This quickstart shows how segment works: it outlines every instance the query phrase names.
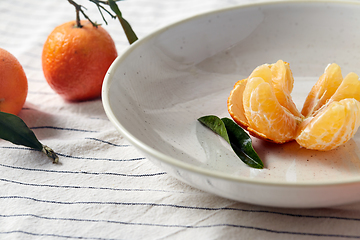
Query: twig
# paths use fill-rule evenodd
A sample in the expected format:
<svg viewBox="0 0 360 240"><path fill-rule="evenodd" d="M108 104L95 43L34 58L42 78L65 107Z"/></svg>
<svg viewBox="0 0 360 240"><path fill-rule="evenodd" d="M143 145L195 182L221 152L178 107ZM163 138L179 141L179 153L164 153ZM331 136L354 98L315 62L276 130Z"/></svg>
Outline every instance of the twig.
<svg viewBox="0 0 360 240"><path fill-rule="evenodd" d="M102 11L104 11L112 17L110 18L118 18L121 25L124 31L129 43L131 44L137 40L138 40L138 38L133 30L131 26L122 16L122 14L117 5L116 2L120 1L122 0L88 0L93 3L94 3L97 7L105 23L107 24L107 22L104 16ZM80 17L80 13L88 20L92 23L93 26L97 27L99 24L94 23L85 13L82 8L87 9L82 6L83 5L78 4L73 0L68 0L68 2L74 6L76 10L76 19L77 27L83 27L81 26ZM102 5L108 5L110 8L115 14L115 15L111 13L111 12Z"/></svg>
<svg viewBox="0 0 360 240"><path fill-rule="evenodd" d="M83 27L82 26L80 20L80 12L82 13L84 17L90 21L94 27L96 27L99 25L95 23L91 21L91 20L85 13L82 9L83 8L85 8L83 6L78 4L74 1L72 0L68 0L68 2L74 6L76 10L76 26L79 28Z"/></svg>

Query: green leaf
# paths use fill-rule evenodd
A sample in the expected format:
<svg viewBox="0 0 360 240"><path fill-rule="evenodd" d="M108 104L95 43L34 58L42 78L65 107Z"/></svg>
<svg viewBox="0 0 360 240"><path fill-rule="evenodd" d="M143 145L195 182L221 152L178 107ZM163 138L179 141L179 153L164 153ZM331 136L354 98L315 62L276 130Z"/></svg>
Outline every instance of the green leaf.
<svg viewBox="0 0 360 240"><path fill-rule="evenodd" d="M138 40L138 38L133 30L131 26L122 16L122 14L114 0L108 0L108 2L112 11L116 14L124 30L126 36L130 44L131 44Z"/></svg>
<svg viewBox="0 0 360 240"><path fill-rule="evenodd" d="M221 119L216 116L211 115L209 116L205 116L198 119L200 122L206 126L226 140L231 146L233 150L236 154L244 163L253 168L262 169L264 166L261 160L252 146L252 141L250 137L242 128L229 118L223 118Z"/></svg>
<svg viewBox="0 0 360 240"><path fill-rule="evenodd" d="M37 150L42 151L43 146L38 140L35 135L33 131L25 124L23 120L15 115L3 112L0 112L0 138L9 141L13 143L13 144L26 146Z"/></svg>
<svg viewBox="0 0 360 240"><path fill-rule="evenodd" d="M256 152L253 148L252 143L252 141L249 135L237 124L232 120L228 118L223 118L221 119L225 125L230 141L232 147L235 152L245 163L254 168L258 168L261 169L264 167L263 163ZM245 155L243 159L238 155Z"/></svg>
<svg viewBox="0 0 360 240"><path fill-rule="evenodd" d="M202 124L206 126L219 135L223 138L230 144L230 142L225 125L221 119L216 116L210 115L209 116L205 116L198 119Z"/></svg>
<svg viewBox="0 0 360 240"><path fill-rule="evenodd" d="M22 119L15 115L3 112L0 112L0 138L13 143L17 145L22 145L42 152L52 159L53 163L57 163L59 158L53 150L47 146L46 146L39 142L34 133L25 123Z"/></svg>

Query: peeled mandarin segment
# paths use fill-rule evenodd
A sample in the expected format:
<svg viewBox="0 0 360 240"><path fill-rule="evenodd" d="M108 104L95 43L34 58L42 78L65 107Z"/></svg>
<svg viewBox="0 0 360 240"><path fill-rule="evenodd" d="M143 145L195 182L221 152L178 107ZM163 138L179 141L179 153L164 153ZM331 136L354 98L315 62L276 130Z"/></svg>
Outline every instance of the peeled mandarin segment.
<svg viewBox="0 0 360 240"><path fill-rule="evenodd" d="M228 107L228 111L231 116L235 122L241 126L241 127L246 128L249 126L248 122L246 118L243 106L243 92L245 88L248 79L244 79L237 82L231 92L227 102Z"/></svg>
<svg viewBox="0 0 360 240"><path fill-rule="evenodd" d="M353 98L359 101L360 101L360 83L358 75L354 73L349 73L344 79L334 94L330 99L330 101L339 101L348 98Z"/></svg>
<svg viewBox="0 0 360 240"><path fill-rule="evenodd" d="M271 65L272 78L272 82L275 94L276 97L281 105L286 108L293 114L298 117L301 117L301 115L292 99L291 94L293 87L294 81L293 76L288 63L284 63L282 60L278 60L276 63Z"/></svg>
<svg viewBox="0 0 360 240"><path fill-rule="evenodd" d="M228 106L228 110L231 116L235 122L245 129L249 131L250 134L258 138L265 140L271 141L271 140L267 138L264 134L260 133L249 127L249 124L245 115L243 104L243 92L245 88L247 82L247 78L242 80L238 81L231 92L227 102Z"/></svg>
<svg viewBox="0 0 360 240"><path fill-rule="evenodd" d="M260 133L264 134L269 139L277 143L281 143L293 140L295 136L297 127L297 120L291 113L280 105L274 93L272 86L261 78L259 76L248 80L243 93L243 103L245 114L251 128Z"/></svg>
<svg viewBox="0 0 360 240"><path fill-rule="evenodd" d="M299 134L296 138L296 141L302 146L308 149L321 150L325 151L333 149L343 144L353 137L357 130L360 124L360 102L354 99L345 99L338 102L333 102L318 112L316 116L305 121L299 126Z"/></svg>
<svg viewBox="0 0 360 240"><path fill-rule="evenodd" d="M340 67L337 64L333 63L326 68L324 73L313 87L307 97L304 104L301 112L304 117L308 117L314 112L321 108L331 97L335 93L337 89L340 85L342 81L342 76Z"/></svg>
<svg viewBox="0 0 360 240"><path fill-rule="evenodd" d="M264 64L255 68L248 78L249 79L253 78L258 77L262 78L264 81L270 83L268 84L272 84L272 73L269 64Z"/></svg>
<svg viewBox="0 0 360 240"><path fill-rule="evenodd" d="M276 63L271 65L272 78L272 82L275 88L276 88L287 93L291 93L293 89L294 80L288 63L283 62L282 60L278 60Z"/></svg>

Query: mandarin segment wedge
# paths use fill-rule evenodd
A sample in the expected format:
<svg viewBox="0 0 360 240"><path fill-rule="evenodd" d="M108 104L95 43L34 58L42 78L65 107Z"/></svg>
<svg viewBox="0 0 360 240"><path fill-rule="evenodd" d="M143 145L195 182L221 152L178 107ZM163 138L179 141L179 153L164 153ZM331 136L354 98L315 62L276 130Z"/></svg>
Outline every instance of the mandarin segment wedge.
<svg viewBox="0 0 360 240"><path fill-rule="evenodd" d="M245 114L251 128L258 132L262 133L274 142L281 143L293 140L295 136L297 128L297 121L296 117L280 104L275 95L274 89L270 84L259 77L248 79L243 95L243 103ZM273 129L277 129L277 131L273 131Z"/></svg>
<svg viewBox="0 0 360 240"><path fill-rule="evenodd" d="M360 101L360 83L358 75L352 72L345 77L336 91L331 97L329 101L339 101L343 99L350 98L354 98L359 101Z"/></svg>
<svg viewBox="0 0 360 240"><path fill-rule="evenodd" d="M291 97L294 81L293 76L288 63L279 60L274 64L264 64L254 69L248 78L237 82L232 90L228 99L228 111L232 118L252 135L261 139L277 143L283 143L295 140L304 148L325 151L334 149L343 144L353 137L360 125L360 83L358 75L350 73L343 79L340 67L336 64L329 64L309 93L306 99L301 114L297 109Z"/></svg>
<svg viewBox="0 0 360 240"><path fill-rule="evenodd" d="M359 126L360 122L360 102L352 98L348 98L337 102L335 101L329 104L326 108L322 108L315 117L303 122L300 127L298 136L296 137L296 141L302 146L308 149L321 150L325 151L333 149L343 144L353 137Z"/></svg>
<svg viewBox="0 0 360 240"><path fill-rule="evenodd" d="M305 116L303 117L308 117L317 110L328 101L335 92L340 85L343 79L340 67L334 63L327 66L324 72L320 77L316 84L312 88L306 99L301 112Z"/></svg>
<svg viewBox="0 0 360 240"><path fill-rule="evenodd" d="M263 64L255 68L252 72L248 78L249 79L257 77L261 77L264 81L270 84L272 84L272 78L271 65L267 64Z"/></svg>
<svg viewBox="0 0 360 240"><path fill-rule="evenodd" d="M271 65L272 81L273 86L275 95L280 104L287 109L294 115L297 117L301 117L302 116L292 99L291 95L292 89L293 91L294 80L292 72L291 72L289 64L282 61L283 60L278 60L276 63Z"/></svg>

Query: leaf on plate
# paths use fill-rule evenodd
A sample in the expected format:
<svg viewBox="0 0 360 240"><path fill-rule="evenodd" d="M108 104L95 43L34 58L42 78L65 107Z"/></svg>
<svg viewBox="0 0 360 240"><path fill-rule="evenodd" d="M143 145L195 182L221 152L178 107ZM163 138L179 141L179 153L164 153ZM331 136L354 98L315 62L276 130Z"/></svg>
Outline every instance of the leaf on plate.
<svg viewBox="0 0 360 240"><path fill-rule="evenodd" d="M0 112L0 138L13 143L13 144L26 146L36 150L44 152L46 155L52 159L54 163L58 163L58 157L52 149L46 146L41 144L36 137L33 131L30 129L28 127L22 119L15 115L3 112Z"/></svg>
<svg viewBox="0 0 360 240"><path fill-rule="evenodd" d="M199 122L206 126L226 140L231 145L228 135L224 122L219 118L217 116L209 115L210 116L205 116L198 119Z"/></svg>
<svg viewBox="0 0 360 240"><path fill-rule="evenodd" d="M208 115L210 116L205 116L198 119L199 122L206 126L226 140L231 146L233 150L240 159L249 166L254 168L261 169L264 167L263 163L252 146L252 141L250 137L242 128L229 118L223 118L221 119L213 115Z"/></svg>

